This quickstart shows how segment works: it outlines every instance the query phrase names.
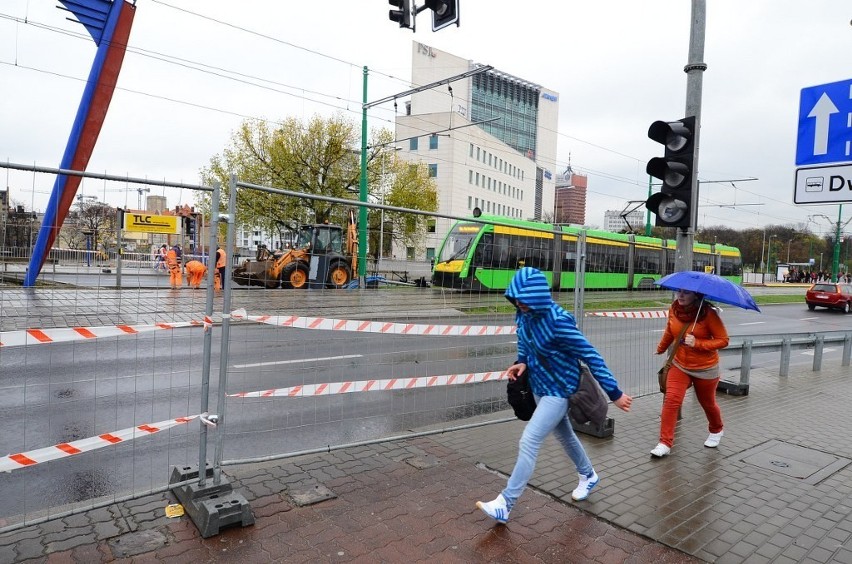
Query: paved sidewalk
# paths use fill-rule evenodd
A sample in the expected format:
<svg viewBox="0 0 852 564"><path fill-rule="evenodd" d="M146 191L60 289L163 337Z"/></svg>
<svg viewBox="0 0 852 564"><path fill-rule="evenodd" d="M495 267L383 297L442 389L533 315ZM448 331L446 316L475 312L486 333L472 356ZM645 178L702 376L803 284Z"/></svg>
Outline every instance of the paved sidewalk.
<svg viewBox="0 0 852 564"><path fill-rule="evenodd" d="M839 562L852 563L852 433L850 368L830 365L818 373L803 371L784 379L766 370L753 370L750 396L719 396L726 423L725 436L719 449L705 449L706 421L694 398L687 399L672 455L657 461L647 455L656 442L660 395L637 398L629 415L614 409L615 435L605 440L582 436L602 481L586 502L569 501L577 476L550 439L544 445L530 490L524 494L506 526L497 525L474 507L476 499L490 500L502 487L514 461L522 423L514 421L248 466L224 468L234 485L249 501L256 517L254 526L225 528L218 535L204 540L187 516L170 519L163 514L166 505L175 501L171 494L158 494L0 535L0 562L465 562ZM300 505L300 499L328 498L310 505Z"/></svg>

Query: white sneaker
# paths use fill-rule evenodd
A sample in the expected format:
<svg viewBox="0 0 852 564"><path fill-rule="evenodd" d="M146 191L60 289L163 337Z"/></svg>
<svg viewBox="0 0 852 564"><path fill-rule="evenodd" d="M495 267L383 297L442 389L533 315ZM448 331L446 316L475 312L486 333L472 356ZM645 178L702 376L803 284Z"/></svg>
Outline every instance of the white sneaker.
<svg viewBox="0 0 852 564"><path fill-rule="evenodd" d="M670 454L671 448L666 445L660 442L650 453L652 457L661 458Z"/></svg>
<svg viewBox="0 0 852 564"><path fill-rule="evenodd" d="M710 433L707 439L704 443L704 446L710 448L715 448L719 445L724 432L720 431L719 433Z"/></svg>
<svg viewBox="0 0 852 564"><path fill-rule="evenodd" d="M487 502L477 501L475 505L487 515L499 523L504 524L508 521L509 510L505 498L500 494L494 500Z"/></svg>
<svg viewBox="0 0 852 564"><path fill-rule="evenodd" d="M582 474L578 474L579 478L579 484L572 493L572 500L579 501L587 499L590 492L597 484L599 481L599 477L594 470L588 477Z"/></svg>

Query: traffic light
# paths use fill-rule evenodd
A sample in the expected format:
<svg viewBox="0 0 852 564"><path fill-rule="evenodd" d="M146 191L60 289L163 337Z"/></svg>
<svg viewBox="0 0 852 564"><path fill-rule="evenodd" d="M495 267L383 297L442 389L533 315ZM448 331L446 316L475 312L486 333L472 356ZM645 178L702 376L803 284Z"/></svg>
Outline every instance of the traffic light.
<svg viewBox="0 0 852 564"><path fill-rule="evenodd" d="M648 130L648 138L665 145L664 157L656 157L649 160L646 167L646 173L663 181L661 191L652 195L646 202L646 208L657 215L655 226L688 228L691 226L692 210L690 209L693 189L692 182L694 163L695 116L691 116L674 122L655 121Z"/></svg>
<svg viewBox="0 0 852 564"><path fill-rule="evenodd" d="M425 0L425 4L432 12L432 32L437 31L453 24L459 25L459 0Z"/></svg>
<svg viewBox="0 0 852 564"><path fill-rule="evenodd" d="M389 0L389 4L398 9L389 11L389 20L399 23L399 27L410 28L413 32L415 29L415 18L416 14L414 8L414 4L415 0Z"/></svg>
<svg viewBox="0 0 852 564"><path fill-rule="evenodd" d="M186 216L184 219L186 230L187 237L191 240L195 240L196 230L196 219L190 216Z"/></svg>

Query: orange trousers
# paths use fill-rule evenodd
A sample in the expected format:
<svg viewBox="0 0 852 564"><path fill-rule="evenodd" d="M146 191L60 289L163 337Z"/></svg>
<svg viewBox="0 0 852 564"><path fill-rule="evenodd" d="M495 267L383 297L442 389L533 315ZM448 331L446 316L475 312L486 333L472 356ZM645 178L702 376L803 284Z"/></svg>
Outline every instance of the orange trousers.
<svg viewBox="0 0 852 564"><path fill-rule="evenodd" d="M203 278L207 271L207 269L200 263L194 264L188 263L186 267L187 271L187 280L190 287L195 288L199 288L202 282Z"/></svg>
<svg viewBox="0 0 852 564"><path fill-rule="evenodd" d="M666 383L666 392L664 398L661 415L660 437L658 441L672 448L674 441L674 435L678 412L684 400L686 392L690 385L694 387L697 400L703 409L707 418L710 433L717 433L723 430L723 424L721 411L716 401L716 391L719 379L704 379L691 377L673 365L669 371Z"/></svg>
<svg viewBox="0 0 852 564"><path fill-rule="evenodd" d="M180 288L182 285L182 275L180 266L170 266L170 284L172 288Z"/></svg>

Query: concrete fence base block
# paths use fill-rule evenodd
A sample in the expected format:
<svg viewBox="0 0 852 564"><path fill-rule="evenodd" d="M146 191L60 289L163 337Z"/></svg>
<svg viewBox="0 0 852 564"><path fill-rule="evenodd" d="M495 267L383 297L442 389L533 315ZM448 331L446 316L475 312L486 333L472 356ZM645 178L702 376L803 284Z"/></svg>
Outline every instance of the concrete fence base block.
<svg viewBox="0 0 852 564"><path fill-rule="evenodd" d="M747 396L749 392L749 384L742 384L734 382L729 382L720 380L717 386L717 391L730 395L739 396Z"/></svg>
<svg viewBox="0 0 852 564"><path fill-rule="evenodd" d="M600 438L604 438L612 436L614 433L614 420L608 417L602 425L595 425L590 422L580 424L571 417L570 419L573 429L577 432Z"/></svg>
<svg viewBox="0 0 852 564"><path fill-rule="evenodd" d="M171 490L192 520L204 539L217 535L223 527L239 524L244 527L254 524L255 518L250 506L242 494L235 492L225 476L221 476L220 484L212 484L213 471L209 466L206 473L207 479L204 486L194 483L175 486ZM170 484L198 478L199 474L197 467L174 467L170 479Z"/></svg>

